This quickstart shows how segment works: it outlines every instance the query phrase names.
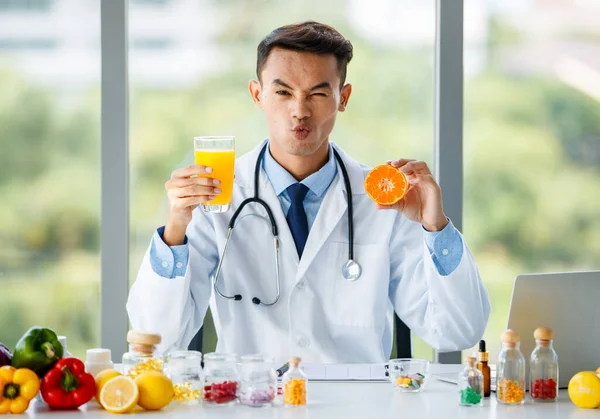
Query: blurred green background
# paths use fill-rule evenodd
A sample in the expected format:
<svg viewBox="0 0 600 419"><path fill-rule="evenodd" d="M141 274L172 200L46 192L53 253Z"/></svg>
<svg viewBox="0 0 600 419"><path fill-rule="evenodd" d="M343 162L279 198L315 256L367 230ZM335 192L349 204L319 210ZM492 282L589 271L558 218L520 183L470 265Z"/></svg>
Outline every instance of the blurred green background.
<svg viewBox="0 0 600 419"><path fill-rule="evenodd" d="M372 166L391 158L411 157L433 162L434 2L349 0L292 2L274 1L131 1L131 29L130 162L131 229L130 240L131 283L155 228L164 223L166 211L164 184L174 169L192 162L192 136L213 134L236 135L239 156L267 136L266 124L247 94L247 81L254 76L256 45L273 27L310 18L332 24L354 43L355 55L347 73L354 90L347 111L339 116L332 138L355 158ZM571 2L504 2L465 2L464 233L492 298L493 310L486 336L493 359L498 348L497 340L506 323L513 279L518 273L592 269L600 268L600 121L600 71L592 66L585 72L576 71L589 64L576 52L589 51L600 44L600 28L591 29L581 22L599 6L576 6ZM35 324L49 326L69 338L69 350L79 356L99 344L100 103L99 84L99 1L86 0L89 22L96 32L89 66L77 71L94 73L86 82L49 82L53 72L38 69L37 75L24 70L23 51L0 42L0 272L0 341L12 347L27 328ZM165 63L165 47L136 41L136 31L176 32L178 19L182 21L180 39L190 39L186 54L179 62ZM415 356L431 358L431 350L416 338ZM215 346L214 330L208 328L204 350ZM14 12L0 10L0 27L15 16ZM569 11L559 25L552 18L562 7ZM178 80L178 67L188 63L187 77ZM198 27L187 33L184 26L198 17ZM537 16L538 25L527 25L527 16ZM208 62L195 72L194 59ZM16 14L27 23L26 13Z"/></svg>

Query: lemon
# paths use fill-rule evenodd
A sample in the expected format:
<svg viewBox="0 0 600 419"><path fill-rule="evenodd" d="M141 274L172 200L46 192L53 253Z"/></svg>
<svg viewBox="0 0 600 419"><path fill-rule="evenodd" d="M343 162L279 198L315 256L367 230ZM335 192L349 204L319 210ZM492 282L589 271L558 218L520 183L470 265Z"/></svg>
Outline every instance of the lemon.
<svg viewBox="0 0 600 419"><path fill-rule="evenodd" d="M571 379L568 386L568 393L572 402L579 407L593 409L600 406L600 380L594 371L585 371L584 372L580 372L574 375Z"/></svg>
<svg viewBox="0 0 600 419"><path fill-rule="evenodd" d="M100 399L100 394L105 384L111 379L117 376L121 376L121 373L113 369L108 369L100 372L95 376L96 390L96 399L99 403Z"/></svg>
<svg viewBox="0 0 600 419"><path fill-rule="evenodd" d="M159 410L165 407L172 401L174 394L173 385L170 379L165 375L158 371L149 371L139 375L135 380L139 390L140 395L138 403L141 407L147 410Z"/></svg>
<svg viewBox="0 0 600 419"><path fill-rule="evenodd" d="M137 405L139 398L139 390L134 380L129 377L119 375L108 380L104 385L101 391L98 401L103 408L112 413L127 413L132 411Z"/></svg>

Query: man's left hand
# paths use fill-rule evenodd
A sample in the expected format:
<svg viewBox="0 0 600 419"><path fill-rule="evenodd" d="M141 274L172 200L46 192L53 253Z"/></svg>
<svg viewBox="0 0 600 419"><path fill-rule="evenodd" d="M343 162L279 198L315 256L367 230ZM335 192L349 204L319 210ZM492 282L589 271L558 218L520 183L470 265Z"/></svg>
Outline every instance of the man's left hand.
<svg viewBox="0 0 600 419"><path fill-rule="evenodd" d="M393 205L386 206L377 204L377 209L395 209L411 220L418 222L428 231L440 231L449 223L445 215L443 210L441 189L432 175L427 163L410 159L399 159L401 160L388 161L387 164L397 168L405 174L409 184L409 188L405 196L400 201Z"/></svg>

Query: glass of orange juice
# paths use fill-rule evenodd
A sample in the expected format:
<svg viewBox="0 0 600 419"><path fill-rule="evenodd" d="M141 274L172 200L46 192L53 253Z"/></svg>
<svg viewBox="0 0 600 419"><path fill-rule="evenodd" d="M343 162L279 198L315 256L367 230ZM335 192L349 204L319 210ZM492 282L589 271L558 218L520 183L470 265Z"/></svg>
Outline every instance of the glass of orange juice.
<svg viewBox="0 0 600 419"><path fill-rule="evenodd" d="M208 177L220 180L218 187L222 192L212 200L201 204L201 208L205 212L220 213L228 211L231 203L234 177L235 145L235 137L231 136L203 136L201 137L194 137L194 146L195 164L206 166L212 168L212 172L205 175L197 175L201 177Z"/></svg>

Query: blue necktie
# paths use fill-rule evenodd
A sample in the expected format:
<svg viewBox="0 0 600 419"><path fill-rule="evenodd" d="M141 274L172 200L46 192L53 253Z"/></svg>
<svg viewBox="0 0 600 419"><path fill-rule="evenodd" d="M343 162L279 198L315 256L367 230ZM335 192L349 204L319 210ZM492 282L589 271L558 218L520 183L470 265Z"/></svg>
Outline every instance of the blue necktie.
<svg viewBox="0 0 600 419"><path fill-rule="evenodd" d="M309 189L303 184L297 183L288 187L287 190L291 201L291 205L286 218L292 234L300 258L301 258L307 239L309 232L307 218L303 205L303 201Z"/></svg>

